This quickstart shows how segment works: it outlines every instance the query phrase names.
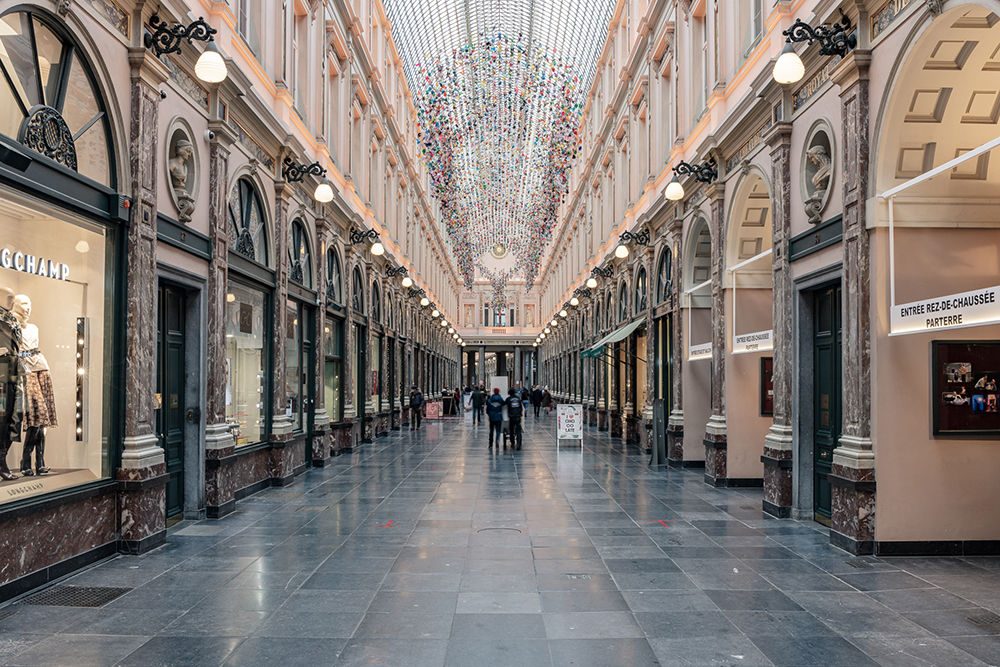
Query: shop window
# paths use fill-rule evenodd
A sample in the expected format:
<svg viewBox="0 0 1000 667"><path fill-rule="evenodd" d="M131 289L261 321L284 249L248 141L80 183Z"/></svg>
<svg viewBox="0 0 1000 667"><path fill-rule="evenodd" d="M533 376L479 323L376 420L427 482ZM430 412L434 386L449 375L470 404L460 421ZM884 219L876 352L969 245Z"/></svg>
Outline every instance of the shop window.
<svg viewBox="0 0 1000 667"><path fill-rule="evenodd" d="M341 265L336 251L332 248L328 248L327 253L327 302L335 304L343 304L343 285Z"/></svg>
<svg viewBox="0 0 1000 667"><path fill-rule="evenodd" d="M302 336L303 327L301 307L298 303L292 300L286 300L286 339L285 343L286 359L285 367L286 373L286 399L285 413L291 420L294 431L301 431L303 427L303 408L302 393L303 389Z"/></svg>
<svg viewBox="0 0 1000 667"><path fill-rule="evenodd" d="M355 267L353 274L353 282L352 307L355 312L361 315L365 315L364 285L364 281L360 269Z"/></svg>
<svg viewBox="0 0 1000 667"><path fill-rule="evenodd" d="M0 123L0 131L25 146L107 187L116 188L110 143L110 124L95 83L95 78L81 51L65 38L61 29L50 23L40 15L27 11L16 11L0 18Z"/></svg>
<svg viewBox="0 0 1000 667"><path fill-rule="evenodd" d="M644 267L640 267L636 274L635 283L634 314L637 316L643 313L647 308L647 275Z"/></svg>
<svg viewBox="0 0 1000 667"><path fill-rule="evenodd" d="M343 417L342 381L344 349L344 324L341 319L328 317L324 332L325 374L324 373L325 406L331 421L336 422L342 421Z"/></svg>
<svg viewBox="0 0 1000 667"><path fill-rule="evenodd" d="M655 295L658 303L664 302L670 299L672 294L671 269L671 251L668 249L662 253L657 272L657 285Z"/></svg>
<svg viewBox="0 0 1000 667"><path fill-rule="evenodd" d="M257 190L249 179L241 178L232 186L228 203L230 227L229 234L229 246L230 250L266 266L268 262L268 248L263 204Z"/></svg>
<svg viewBox="0 0 1000 667"><path fill-rule="evenodd" d="M312 268L311 255L309 251L307 234L301 220L294 220L289 230L288 248L289 260L289 279L307 288L312 288Z"/></svg>
<svg viewBox="0 0 1000 667"><path fill-rule="evenodd" d="M117 365L111 355L116 313L114 306L114 230L54 211L2 188L0 195L2 241L0 245L0 424L0 456L6 463L0 483L0 504L110 477L112 369Z"/></svg>
<svg viewBox="0 0 1000 667"><path fill-rule="evenodd" d="M266 364L266 315L268 307L268 294L261 290L240 284L230 279L227 301L226 356L226 419L238 447L264 441L267 437L266 410L267 399Z"/></svg>

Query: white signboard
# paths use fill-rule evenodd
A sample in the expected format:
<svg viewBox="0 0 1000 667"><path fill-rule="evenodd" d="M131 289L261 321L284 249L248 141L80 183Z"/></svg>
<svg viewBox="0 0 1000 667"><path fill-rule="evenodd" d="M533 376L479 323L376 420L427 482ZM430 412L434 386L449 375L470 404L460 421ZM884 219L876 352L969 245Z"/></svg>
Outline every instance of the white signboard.
<svg viewBox="0 0 1000 667"><path fill-rule="evenodd" d="M693 361L707 359L712 359L712 343L706 343L689 347L688 361Z"/></svg>
<svg viewBox="0 0 1000 667"><path fill-rule="evenodd" d="M734 335L732 354L749 353L772 350L773 348L773 330L768 330L754 333Z"/></svg>
<svg viewBox="0 0 1000 667"><path fill-rule="evenodd" d="M1000 323L1000 286L996 286L968 292L894 306L891 311L890 334L894 335L915 333Z"/></svg>
<svg viewBox="0 0 1000 667"><path fill-rule="evenodd" d="M567 439L582 440L583 431L584 415L583 406L580 404L557 404L557 439Z"/></svg>

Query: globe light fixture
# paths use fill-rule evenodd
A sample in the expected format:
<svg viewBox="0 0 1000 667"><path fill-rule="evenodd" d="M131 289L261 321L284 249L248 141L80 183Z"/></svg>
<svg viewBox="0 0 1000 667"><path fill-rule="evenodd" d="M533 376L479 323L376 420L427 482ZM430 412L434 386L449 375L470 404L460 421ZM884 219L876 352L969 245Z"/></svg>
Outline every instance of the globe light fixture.
<svg viewBox="0 0 1000 667"><path fill-rule="evenodd" d="M153 51L156 56L181 52L180 43L185 40L190 44L195 40L207 42L205 49L195 64L195 74L201 80L207 83L220 83L228 77L227 67L213 36L218 32L206 23L202 17L189 25L177 24L171 27L168 23L159 19L155 12L150 18L151 32L144 36L144 45Z"/></svg>
<svg viewBox="0 0 1000 667"><path fill-rule="evenodd" d="M596 278L592 277L587 280L586 284L588 288L592 289L596 289L598 284Z"/></svg>
<svg viewBox="0 0 1000 667"><path fill-rule="evenodd" d="M321 203L328 203L333 200L334 196L332 185L325 177L317 186L314 193L315 200Z"/></svg>
<svg viewBox="0 0 1000 667"><path fill-rule="evenodd" d="M431 314L432 318L437 318L440 314L438 310L436 309L434 309Z"/></svg>
<svg viewBox="0 0 1000 667"><path fill-rule="evenodd" d="M616 248L615 252L615 256L619 258L626 258L629 254L629 250L627 246L623 244L619 244Z"/></svg>
<svg viewBox="0 0 1000 667"><path fill-rule="evenodd" d="M782 32L786 39L786 43L779 55L772 72L773 79L780 84L791 84L801 80L805 72L804 64L794 49L793 44L803 42L811 45L815 40L820 43L819 55L843 57L857 45L857 39L852 30L852 24L844 12L840 9L841 19L828 27L824 26L813 27L799 19L788 29Z"/></svg>
<svg viewBox="0 0 1000 667"><path fill-rule="evenodd" d="M544 334L547 334L551 332L551 331L547 326L543 331Z"/></svg>
<svg viewBox="0 0 1000 667"><path fill-rule="evenodd" d="M558 324L558 320L554 319L550 322L551 326L557 326Z"/></svg>
<svg viewBox="0 0 1000 667"><path fill-rule="evenodd" d="M195 63L195 74L201 80L207 83L220 83L228 77L228 72L226 64L218 47L214 40L209 40L204 51Z"/></svg>
<svg viewBox="0 0 1000 667"><path fill-rule="evenodd" d="M455 332L454 328L453 327L449 327L448 332L450 334L454 334Z"/></svg>
<svg viewBox="0 0 1000 667"><path fill-rule="evenodd" d="M410 287L414 284L413 283L412 279L408 276L404 276L401 282L402 287L406 288Z"/></svg>
<svg viewBox="0 0 1000 667"><path fill-rule="evenodd" d="M429 299L427 297L423 297L420 302L420 305L424 307L428 306L430 303Z"/></svg>
<svg viewBox="0 0 1000 667"><path fill-rule="evenodd" d="M684 198L685 192L683 187L679 180L679 176L689 174L693 175L696 182L700 182L708 184L716 180L718 173L714 158L711 158L699 165L692 165L683 161L673 168L674 175L665 192L665 197L670 200L677 201Z"/></svg>
<svg viewBox="0 0 1000 667"><path fill-rule="evenodd" d="M376 241L371 247L371 254L374 256L379 256L383 255L385 251L384 246L380 242Z"/></svg>
<svg viewBox="0 0 1000 667"><path fill-rule="evenodd" d="M568 316L568 311L564 309L560 311L559 315L564 318Z"/></svg>
<svg viewBox="0 0 1000 667"><path fill-rule="evenodd" d="M575 296L573 297L572 297L570 301L570 305L574 306L578 306L579 304L579 299Z"/></svg>
<svg viewBox="0 0 1000 667"><path fill-rule="evenodd" d="M300 164L287 157L283 161L284 166L282 172L283 178L290 183L303 182L306 175L316 176L321 179L314 192L314 199L319 202L324 203L332 201L334 195L332 186L325 176L326 171L318 161L307 165Z"/></svg>
<svg viewBox="0 0 1000 667"><path fill-rule="evenodd" d="M675 172L672 179L668 184L667 188L665 190L665 198L671 201L678 201L684 198L685 192L683 187L680 182L676 173Z"/></svg>
<svg viewBox="0 0 1000 667"><path fill-rule="evenodd" d="M448 324L446 320L442 319L440 323L440 324L442 327L446 327Z"/></svg>

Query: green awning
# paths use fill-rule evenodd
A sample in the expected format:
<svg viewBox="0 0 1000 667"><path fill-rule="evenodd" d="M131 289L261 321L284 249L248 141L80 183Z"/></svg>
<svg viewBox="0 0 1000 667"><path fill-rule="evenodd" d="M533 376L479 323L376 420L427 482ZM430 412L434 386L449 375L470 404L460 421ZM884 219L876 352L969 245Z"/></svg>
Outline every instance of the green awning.
<svg viewBox="0 0 1000 667"><path fill-rule="evenodd" d="M600 357L603 353L603 348L607 345L619 342L625 339L637 329L645 322L645 318L640 318L617 329L590 348L589 348L580 353L582 358L595 358Z"/></svg>

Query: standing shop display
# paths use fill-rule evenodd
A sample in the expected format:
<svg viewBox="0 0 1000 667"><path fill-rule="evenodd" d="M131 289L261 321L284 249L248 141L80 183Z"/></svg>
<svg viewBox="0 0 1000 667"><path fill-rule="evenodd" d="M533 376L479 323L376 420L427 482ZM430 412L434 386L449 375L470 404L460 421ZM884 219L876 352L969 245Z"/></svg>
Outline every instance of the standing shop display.
<svg viewBox="0 0 1000 667"><path fill-rule="evenodd" d="M31 312L31 301L25 294L14 296L13 313L21 326L23 346L19 355L23 365L24 375L24 418L25 438L21 462L21 475L30 476L36 473L40 475L51 471L44 463L44 455L46 428L58 426L53 386L46 358L39 349L39 330L37 326L28 322ZM32 451L35 457L35 470L32 472Z"/></svg>
<svg viewBox="0 0 1000 667"><path fill-rule="evenodd" d="M557 407L557 438L560 440L565 439L582 441L584 413L583 412L583 406L579 404L559 404Z"/></svg>
<svg viewBox="0 0 1000 667"><path fill-rule="evenodd" d="M0 363L2 406L0 410L0 478L7 480L15 480L19 477L10 471L6 459L13 440L20 440L20 422L17 416L17 404L20 399L19 383L21 379L20 366L20 352L22 345L22 333L19 321L14 316L12 312L14 297L13 291L6 287L0 287Z"/></svg>

